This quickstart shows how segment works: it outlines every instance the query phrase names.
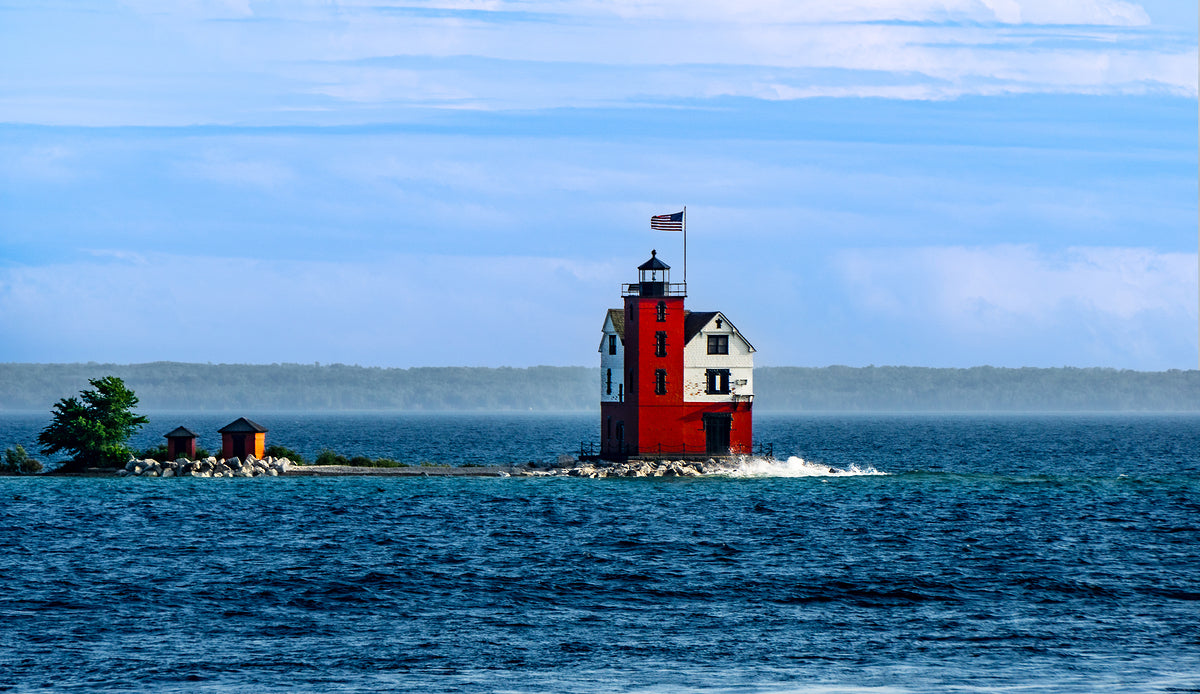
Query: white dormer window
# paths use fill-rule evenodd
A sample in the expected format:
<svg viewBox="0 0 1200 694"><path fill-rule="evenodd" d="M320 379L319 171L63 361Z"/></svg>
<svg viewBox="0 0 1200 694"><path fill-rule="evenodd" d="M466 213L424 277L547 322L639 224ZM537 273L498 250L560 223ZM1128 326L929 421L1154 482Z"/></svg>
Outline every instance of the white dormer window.
<svg viewBox="0 0 1200 694"><path fill-rule="evenodd" d="M709 335L707 339L707 353L711 355L727 355L729 352L729 339L728 335Z"/></svg>

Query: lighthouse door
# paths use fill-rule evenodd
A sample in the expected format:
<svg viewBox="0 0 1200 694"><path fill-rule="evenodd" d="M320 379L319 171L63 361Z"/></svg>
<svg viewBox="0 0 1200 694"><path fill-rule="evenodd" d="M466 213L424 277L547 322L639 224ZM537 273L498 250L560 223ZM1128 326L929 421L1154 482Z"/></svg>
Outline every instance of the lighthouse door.
<svg viewBox="0 0 1200 694"><path fill-rule="evenodd" d="M706 436L706 453L712 455L729 455L730 449L731 415L726 413L711 413L704 415L704 425Z"/></svg>

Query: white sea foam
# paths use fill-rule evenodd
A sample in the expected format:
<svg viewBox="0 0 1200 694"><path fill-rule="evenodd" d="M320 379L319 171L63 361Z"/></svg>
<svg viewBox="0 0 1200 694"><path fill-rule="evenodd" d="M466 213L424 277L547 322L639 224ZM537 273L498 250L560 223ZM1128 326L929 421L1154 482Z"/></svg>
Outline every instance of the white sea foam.
<svg viewBox="0 0 1200 694"><path fill-rule="evenodd" d="M807 461L797 456L791 456L785 460L757 457L741 457L733 470L725 471L718 474L734 477L832 477L885 475L890 474L879 471L872 467L861 468L853 464L843 469L826 464Z"/></svg>

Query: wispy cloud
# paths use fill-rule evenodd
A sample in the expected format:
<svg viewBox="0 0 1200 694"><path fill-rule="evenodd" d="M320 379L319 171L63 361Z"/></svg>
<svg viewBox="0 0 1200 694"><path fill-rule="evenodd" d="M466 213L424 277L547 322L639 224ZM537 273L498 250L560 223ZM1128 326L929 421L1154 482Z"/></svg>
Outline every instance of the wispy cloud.
<svg viewBox="0 0 1200 694"><path fill-rule="evenodd" d="M441 108L518 109L636 104L727 96L788 101L816 96L944 99L973 94L1067 93L1196 95L1197 55L1194 27L1155 25L1139 4L1117 0L860 0L844 3L759 1L740 3L677 0L594 2L244 2L131 2L102 14L100 29L59 9L54 33L29 18L37 13L15 13L7 32L21 49L9 61L24 68L0 77L0 103L10 121L91 124L235 123L320 122L334 110L341 122L383 122L416 104ZM94 49L85 57L69 45L82 41ZM476 59L473 63L445 62L462 56ZM402 66L378 61L409 58Z"/></svg>

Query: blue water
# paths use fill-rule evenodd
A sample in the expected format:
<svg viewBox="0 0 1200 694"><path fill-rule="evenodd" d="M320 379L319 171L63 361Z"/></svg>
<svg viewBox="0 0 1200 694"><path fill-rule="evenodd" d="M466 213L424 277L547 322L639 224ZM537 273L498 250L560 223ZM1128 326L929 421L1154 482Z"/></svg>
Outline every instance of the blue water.
<svg viewBox="0 0 1200 694"><path fill-rule="evenodd" d="M72 691L845 692L1200 692L1200 416L758 416L757 417L758 438L816 464L775 466L778 476L685 479L361 478L149 479L0 478L0 689ZM293 447L460 463L552 458L593 435L595 416L282 415L258 417L272 441ZM183 422L204 435L233 416L153 418L147 441ZM0 417L0 446L28 441L45 418ZM876 470L885 475L812 474L829 468Z"/></svg>

